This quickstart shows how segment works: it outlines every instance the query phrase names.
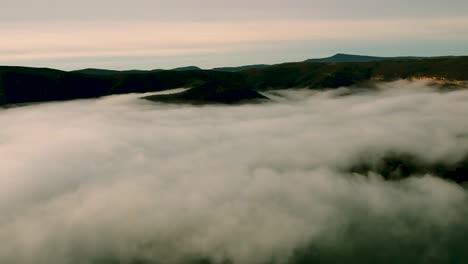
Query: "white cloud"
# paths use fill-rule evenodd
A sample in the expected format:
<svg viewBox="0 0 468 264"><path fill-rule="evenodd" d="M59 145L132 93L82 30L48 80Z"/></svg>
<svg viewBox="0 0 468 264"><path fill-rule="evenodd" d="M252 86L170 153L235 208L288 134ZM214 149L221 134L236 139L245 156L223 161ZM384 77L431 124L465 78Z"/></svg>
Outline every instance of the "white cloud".
<svg viewBox="0 0 468 264"><path fill-rule="evenodd" d="M131 261L139 258L166 264L201 256L221 262L225 257L238 263L263 263L273 260L287 260L294 250L311 244L323 259L364 253L378 259L377 246L395 261L416 256L415 264L420 260L435 260L445 264L454 256L467 260L463 248L468 230L466 222L467 192L457 185L428 175L399 182L385 182L377 175L367 177L354 175L342 170L367 153L374 158L389 152L408 153L428 162L458 162L468 151L468 130L468 90L440 94L426 87L426 83L401 81L381 86L381 91L341 97L334 92L303 92L300 98L293 92L285 92L291 99L269 104L228 107L218 106L195 107L162 105L136 99L139 95L114 96L101 99L34 105L0 111L0 122L4 125L0 133L0 240L7 242L0 248L0 263L90 263L107 260Z"/></svg>

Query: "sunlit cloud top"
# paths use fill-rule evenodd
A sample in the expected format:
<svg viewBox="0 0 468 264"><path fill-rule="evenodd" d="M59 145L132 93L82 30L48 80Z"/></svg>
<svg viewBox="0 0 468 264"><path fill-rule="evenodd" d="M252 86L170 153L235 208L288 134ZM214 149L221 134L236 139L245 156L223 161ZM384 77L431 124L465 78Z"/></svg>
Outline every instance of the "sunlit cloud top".
<svg viewBox="0 0 468 264"><path fill-rule="evenodd" d="M468 3L464 1L413 1L409 3L402 1L291 1L213 1L209 0L195 1L104 0L98 1L19 0L13 1L7 0L0 10L0 33L3 37L0 43L0 65L46 66L67 69L94 67L121 69L139 68L144 69L167 68L194 64L205 68L221 66L301 60L313 57L326 56L341 52L388 56L401 55L468 55Z"/></svg>

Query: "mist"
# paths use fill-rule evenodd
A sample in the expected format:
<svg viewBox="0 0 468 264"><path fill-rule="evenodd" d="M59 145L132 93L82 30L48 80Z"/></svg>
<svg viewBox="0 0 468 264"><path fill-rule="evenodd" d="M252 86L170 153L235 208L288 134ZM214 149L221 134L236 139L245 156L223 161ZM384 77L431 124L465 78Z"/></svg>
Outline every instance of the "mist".
<svg viewBox="0 0 468 264"><path fill-rule="evenodd" d="M105 97L101 99L39 104L0 110L0 218L0 263L92 264L97 263L232 263L253 264L278 263L468 263L468 196L462 180L455 181L446 176L458 169L459 179L465 179L468 153L468 90L445 91L424 81L398 81L378 85L371 89L343 88L329 91L289 90L266 93L273 100L269 103L233 106L200 106L160 104L139 99L142 95L134 94ZM386 157L404 157L396 168L382 168ZM405 160L414 165L406 166Z"/></svg>

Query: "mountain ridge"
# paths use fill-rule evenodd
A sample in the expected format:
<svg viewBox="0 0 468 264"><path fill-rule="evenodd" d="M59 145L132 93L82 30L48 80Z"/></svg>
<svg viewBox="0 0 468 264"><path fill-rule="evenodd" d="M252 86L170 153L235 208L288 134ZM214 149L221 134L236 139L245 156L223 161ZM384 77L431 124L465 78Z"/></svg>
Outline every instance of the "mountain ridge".
<svg viewBox="0 0 468 264"><path fill-rule="evenodd" d="M329 57L307 59L301 62L333 63L356 62L370 62L375 61L398 60L408 60L429 59L440 58L461 57L459 56L401 56L387 57L377 56L361 55L341 53L338 53ZM227 72L240 72L255 69L265 68L285 63L279 63L277 64L256 64L237 66L233 66L217 67L209 69L203 69L197 66L184 66L167 70L176 71L184 71L209 70ZM115 70L92 68L87 68L85 69L74 70L70 72L78 72L87 74L102 75L128 74L139 73L145 73L159 71L163 71L163 69L143 70L134 69L130 70ZM296 63L295 61L290 63Z"/></svg>
<svg viewBox="0 0 468 264"><path fill-rule="evenodd" d="M326 63L320 62L300 62L279 64L261 68L253 68L237 72L228 72L212 70L183 70L123 71L119 72L105 71L101 74L89 73L85 71L73 71L69 72L46 68L11 67L5 66L0 67L0 105L7 105L37 102L56 101L97 97L115 94L152 92L181 87L196 87L208 82L216 85L205 86L194 98L202 101L218 88L228 90L240 83L254 91L307 87L311 89L320 89L346 87L365 82L382 81L390 81L398 79L427 79L440 80L443 85L447 84L446 80L453 80L464 85L468 79L468 56L463 57L443 57L423 59L407 59L359 62Z"/></svg>
<svg viewBox="0 0 468 264"><path fill-rule="evenodd" d="M330 62L334 63L347 62L368 62L375 61L394 60L398 60L419 59L423 59L436 58L434 57L427 57L407 56L385 57L376 56L360 55L340 53L338 53L334 55L329 57L308 59L303 62Z"/></svg>

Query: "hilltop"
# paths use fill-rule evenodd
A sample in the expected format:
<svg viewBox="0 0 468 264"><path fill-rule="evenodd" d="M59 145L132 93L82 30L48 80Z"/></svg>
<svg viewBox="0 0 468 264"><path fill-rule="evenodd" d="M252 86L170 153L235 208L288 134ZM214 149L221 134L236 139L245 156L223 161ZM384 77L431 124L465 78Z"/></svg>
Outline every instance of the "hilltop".
<svg viewBox="0 0 468 264"><path fill-rule="evenodd" d="M426 59L435 58L433 57L419 57L411 56L389 57L380 57L372 56L360 55L356 55L339 53L330 57L313 59L309 59L304 62L333 62L337 63L342 62L367 62L376 61L395 60L399 60L420 59Z"/></svg>
<svg viewBox="0 0 468 264"><path fill-rule="evenodd" d="M233 89L233 93L241 91L233 88L240 84L253 92L257 91L298 87L307 87L311 89L322 89L356 85L363 82L378 81L389 81L400 79L428 78L443 83L462 83L468 80L468 57L443 57L419 59L398 57L400 59L391 59L354 62L317 62L309 61L293 63L286 63L270 66L252 67L239 71L202 70L194 66L165 70L140 71L136 70L126 71L118 71L95 69L88 69L69 72L44 68L10 67L0 67L0 105L63 100L83 98L91 98L114 94L150 92L182 87L196 87L206 83L212 83L200 91L206 95L197 94L193 99L202 104L210 93L214 93L220 89L225 91ZM345 59L358 58L362 60L370 60L376 57L348 57L353 55L337 56L333 58ZM212 97L221 102L222 98L218 95Z"/></svg>

